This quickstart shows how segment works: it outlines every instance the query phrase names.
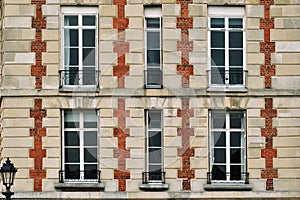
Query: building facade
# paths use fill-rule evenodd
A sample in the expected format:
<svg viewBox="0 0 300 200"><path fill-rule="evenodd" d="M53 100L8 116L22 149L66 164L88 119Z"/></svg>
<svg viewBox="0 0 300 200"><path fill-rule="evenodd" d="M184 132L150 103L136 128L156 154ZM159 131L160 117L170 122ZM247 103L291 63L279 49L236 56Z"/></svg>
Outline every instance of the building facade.
<svg viewBox="0 0 300 200"><path fill-rule="evenodd" d="M26 199L119 199L123 198L138 199L148 198L159 199L177 198L204 199L246 198L253 199L271 198L300 199L300 2L295 0L68 0L1 0L1 7L1 155L2 163L8 156L18 169L14 186L15 198Z"/></svg>

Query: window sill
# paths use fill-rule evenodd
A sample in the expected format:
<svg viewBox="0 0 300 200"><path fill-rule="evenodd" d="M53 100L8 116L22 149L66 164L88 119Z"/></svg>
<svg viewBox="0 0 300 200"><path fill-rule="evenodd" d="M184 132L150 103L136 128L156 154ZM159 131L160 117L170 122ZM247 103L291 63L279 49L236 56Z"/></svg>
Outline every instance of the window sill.
<svg viewBox="0 0 300 200"><path fill-rule="evenodd" d="M139 188L142 190L149 191L161 191L168 190L169 188L169 184L163 183L147 183L143 184L140 184Z"/></svg>
<svg viewBox="0 0 300 200"><path fill-rule="evenodd" d="M56 189L59 189L63 191L99 191L104 190L104 183L56 183L55 186Z"/></svg>
<svg viewBox="0 0 300 200"><path fill-rule="evenodd" d="M242 86L240 87L232 87L228 86L230 87L222 86L212 86L208 88L207 91L210 92L247 92L248 90L247 88Z"/></svg>
<svg viewBox="0 0 300 200"><path fill-rule="evenodd" d="M248 184L232 183L213 183L211 184L204 184L204 190L209 191L251 191L252 189L252 184Z"/></svg>
<svg viewBox="0 0 300 200"><path fill-rule="evenodd" d="M59 91L62 92L99 92L99 87L97 86L63 86L59 88Z"/></svg>

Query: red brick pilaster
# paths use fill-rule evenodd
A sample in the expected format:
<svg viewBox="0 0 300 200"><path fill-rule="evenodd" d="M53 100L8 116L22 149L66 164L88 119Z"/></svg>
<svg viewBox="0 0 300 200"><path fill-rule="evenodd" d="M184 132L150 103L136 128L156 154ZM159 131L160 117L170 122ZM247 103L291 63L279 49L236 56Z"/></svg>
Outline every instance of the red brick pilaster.
<svg viewBox="0 0 300 200"><path fill-rule="evenodd" d="M177 134L182 137L182 147L178 149L178 156L182 157L182 169L178 171L178 175L177 173L178 178L183 178L182 186L183 190L191 190L191 185L190 180L194 178L195 178L195 171L190 169L190 157L194 157L194 148L190 148L190 136L194 136L194 129L190 127L190 118L194 116L194 111L193 109L189 109L189 98L184 98L180 101L182 101L182 109L177 111L177 117L181 117L182 119L182 127L177 129Z"/></svg>
<svg viewBox="0 0 300 200"><path fill-rule="evenodd" d="M182 82L181 84L183 88L189 88L189 81L190 75L194 75L193 69L193 65L190 65L189 60L189 53L193 51L193 41L189 41L189 29L193 28L193 18L188 17L188 5L193 3L193 0L176 0L176 3L181 5L181 16L177 18L177 22L176 27L181 30L181 40L177 42L177 51L181 51L181 64L177 65L177 74L182 75Z"/></svg>
<svg viewBox="0 0 300 200"><path fill-rule="evenodd" d="M129 130L126 126L126 117L129 117L130 112L126 110L125 109L125 99L118 99L118 109L114 111L114 117L118 117L118 128L114 128L114 137L118 137L118 149L115 149L114 154L114 158L118 158L118 169L114 171L114 179L118 180L119 187L119 191L126 191L126 179L130 179L130 171L126 170L126 158L130 158L130 150L126 150L126 139L129 135Z"/></svg>
<svg viewBox="0 0 300 200"><path fill-rule="evenodd" d="M124 88L125 86L125 76L129 76L129 65L126 65L125 56L125 54L129 52L129 43L125 41L125 30L128 28L129 20L128 18L125 18L125 14L124 12L125 6L128 2L125 0L114 0L114 5L117 5L118 9L118 17L113 19L113 27L114 29L118 29L118 41L114 42L114 46L113 51L117 54L118 58L117 65L113 67L113 76L117 76L118 78L118 87L120 88Z"/></svg>
<svg viewBox="0 0 300 200"><path fill-rule="evenodd" d="M260 43L260 52L265 54L265 58L264 65L261 65L260 71L260 75L265 77L265 88L271 88L272 86L272 76L276 76L276 69L275 65L272 65L271 60L271 53L275 52L275 42L271 42L270 39L270 30L275 28L274 27L274 19L270 17L270 6L274 4L274 0L260 0L260 5L264 5L264 18L260 19L260 29L264 29L264 41Z"/></svg>
<svg viewBox="0 0 300 200"><path fill-rule="evenodd" d="M35 76L35 88L37 89L41 89L42 87L42 77L47 75L46 74L46 66L42 64L42 52L46 52L47 47L46 42L42 41L42 29L46 29L46 18L43 16L42 11L42 5L46 4L46 0L31 0L31 4L36 6L36 16L32 18L32 28L36 29L35 41L31 41L31 52L35 52L35 65L31 65L31 76Z"/></svg>
<svg viewBox="0 0 300 200"><path fill-rule="evenodd" d="M273 128L272 119L277 117L277 110L273 110L273 100L272 98L268 98L266 99L265 100L265 109L261 111L261 117L266 119L265 120L265 128L261 128L261 136L265 137L265 142L266 144L264 149L261 149L261 158L265 158L265 169L261 171L261 178L266 179L267 179L266 184L266 190L273 190L273 180L274 178L278 178L278 174L277 169L273 169L273 158L277 158L277 149L273 148L273 137L277 137L277 129Z"/></svg>
<svg viewBox="0 0 300 200"><path fill-rule="evenodd" d="M34 179L34 191L37 192L41 192L42 190L42 179L46 179L46 171L43 167L43 158L46 157L46 150L42 148L42 137L46 137L46 128L43 128L42 122L44 117L46 117L46 110L42 110L42 99L35 99L34 108L33 110L30 110L30 117L35 119L34 120L34 128L30 129L30 136L33 136L34 140L34 149L30 149L29 152L29 157L34 159L34 169L31 169L29 173L30 178Z"/></svg>

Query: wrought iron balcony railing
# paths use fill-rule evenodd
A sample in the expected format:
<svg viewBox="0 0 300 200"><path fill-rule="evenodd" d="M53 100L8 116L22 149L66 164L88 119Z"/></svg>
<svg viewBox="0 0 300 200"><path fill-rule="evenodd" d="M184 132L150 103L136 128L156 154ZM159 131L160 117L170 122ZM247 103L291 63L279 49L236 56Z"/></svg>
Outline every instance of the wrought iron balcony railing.
<svg viewBox="0 0 300 200"><path fill-rule="evenodd" d="M59 181L60 183L69 182L96 182L101 183L100 175L101 171L97 170L87 171L68 171L60 170L59 173Z"/></svg>
<svg viewBox="0 0 300 200"><path fill-rule="evenodd" d="M65 70L61 70L59 71L60 75L60 87L67 86L94 86L98 87L99 85L99 77L100 71L94 69L90 69L78 70L76 68L74 69Z"/></svg>
<svg viewBox="0 0 300 200"><path fill-rule="evenodd" d="M148 88L162 88L162 70L159 68L149 68L146 70L144 70L145 83L145 87Z"/></svg>
<svg viewBox="0 0 300 200"><path fill-rule="evenodd" d="M238 172L224 173L226 172L207 172L207 183L210 184L213 182L238 182L246 184L249 184L249 173L247 172L242 173Z"/></svg>
<svg viewBox="0 0 300 200"><path fill-rule="evenodd" d="M240 86L247 87L247 75L248 71L240 68L234 68L227 70L224 69L226 68L218 67L214 67L209 70L207 70L209 82L210 86L224 86L228 87L233 86Z"/></svg>
<svg viewBox="0 0 300 200"><path fill-rule="evenodd" d="M165 184L165 172L143 172L142 175L142 182L143 184L154 183L160 183Z"/></svg>

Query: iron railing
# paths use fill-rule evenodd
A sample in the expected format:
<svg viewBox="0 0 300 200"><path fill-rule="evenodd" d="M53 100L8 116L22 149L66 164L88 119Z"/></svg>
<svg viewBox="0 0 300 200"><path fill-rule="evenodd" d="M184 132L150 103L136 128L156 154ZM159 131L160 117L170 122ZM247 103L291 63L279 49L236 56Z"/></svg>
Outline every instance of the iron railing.
<svg viewBox="0 0 300 200"><path fill-rule="evenodd" d="M76 69L62 70L59 71L60 75L60 87L67 86L94 86L98 87L99 85L99 76L100 72L99 70L91 69L78 70L75 68Z"/></svg>
<svg viewBox="0 0 300 200"><path fill-rule="evenodd" d="M87 171L70 171L60 170L59 173L59 181L60 183L69 182L96 182L101 183L100 175L101 171L97 170Z"/></svg>
<svg viewBox="0 0 300 200"><path fill-rule="evenodd" d="M143 184L154 183L160 183L165 184L165 172L143 172L142 175L142 182Z"/></svg>
<svg viewBox="0 0 300 200"><path fill-rule="evenodd" d="M247 75L248 71L240 68L234 68L227 70L226 70L223 68L214 67L209 70L207 70L209 82L210 86L240 86L247 87Z"/></svg>
<svg viewBox="0 0 300 200"><path fill-rule="evenodd" d="M207 172L207 183L210 184L213 182L237 182L247 184L249 184L249 173L247 172L242 173L238 172L224 173L226 172Z"/></svg>
<svg viewBox="0 0 300 200"><path fill-rule="evenodd" d="M162 70L159 68L149 68L146 70L144 70L145 83L145 87L148 88L162 88Z"/></svg>

